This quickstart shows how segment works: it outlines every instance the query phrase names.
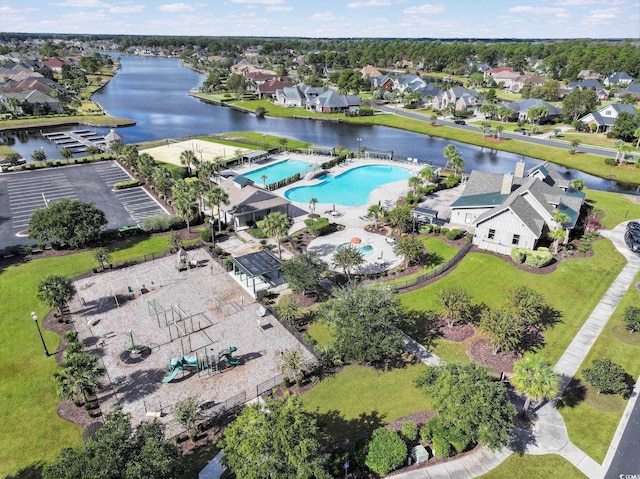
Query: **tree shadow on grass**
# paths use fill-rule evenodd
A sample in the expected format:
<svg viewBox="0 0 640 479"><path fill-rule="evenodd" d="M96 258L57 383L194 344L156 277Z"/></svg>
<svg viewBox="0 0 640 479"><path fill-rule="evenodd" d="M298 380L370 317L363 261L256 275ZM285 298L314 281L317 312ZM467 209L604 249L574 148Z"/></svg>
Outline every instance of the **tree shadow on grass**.
<svg viewBox="0 0 640 479"><path fill-rule="evenodd" d="M328 444L346 440L356 440L361 437L370 436L374 430L385 425L385 415L381 415L376 411L361 414L357 418L351 419L345 419L338 410L332 410L325 413L318 413L318 424L326 436L325 440Z"/></svg>
<svg viewBox="0 0 640 479"><path fill-rule="evenodd" d="M565 407L574 408L584 401L586 397L587 389L580 379L573 378L560 398L558 399L557 404L558 409Z"/></svg>
<svg viewBox="0 0 640 479"><path fill-rule="evenodd" d="M422 257L423 262L423 266L428 269L434 268L444 263L444 258L440 254L436 253L428 253Z"/></svg>
<svg viewBox="0 0 640 479"><path fill-rule="evenodd" d="M19 471L17 474L13 475L6 476L6 479L42 479L42 473L43 465L31 465Z"/></svg>
<svg viewBox="0 0 640 479"><path fill-rule="evenodd" d="M405 312L409 325L405 328L404 332L412 338L416 340L428 349L433 347L436 339L441 336L440 326L436 319L435 314L431 311L418 311L410 310Z"/></svg>

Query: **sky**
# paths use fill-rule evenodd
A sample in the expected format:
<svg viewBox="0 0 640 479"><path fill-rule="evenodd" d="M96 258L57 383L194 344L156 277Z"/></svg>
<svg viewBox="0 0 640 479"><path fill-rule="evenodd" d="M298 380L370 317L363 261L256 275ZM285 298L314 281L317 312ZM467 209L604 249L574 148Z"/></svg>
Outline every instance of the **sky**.
<svg viewBox="0 0 640 479"><path fill-rule="evenodd" d="M199 0L172 3L161 0L0 0L0 32L170 35L304 37L323 38L365 37L370 38L600 38L640 38L640 0L436 0L432 3L416 0Z"/></svg>

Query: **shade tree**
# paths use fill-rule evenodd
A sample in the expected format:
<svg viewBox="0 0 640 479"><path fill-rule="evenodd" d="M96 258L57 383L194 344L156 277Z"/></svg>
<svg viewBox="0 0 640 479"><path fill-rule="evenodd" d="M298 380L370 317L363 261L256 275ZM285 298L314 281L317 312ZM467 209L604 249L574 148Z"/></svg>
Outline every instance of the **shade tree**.
<svg viewBox="0 0 640 479"><path fill-rule="evenodd" d="M378 367L390 367L398 363L404 346L404 338L401 331L412 324L413 320L402 308L392 289L387 286L353 286L333 291L333 296L321 306L319 317L333 324L335 333L331 344L343 361L371 365Z"/></svg>
<svg viewBox="0 0 640 479"><path fill-rule="evenodd" d="M619 394L626 397L629 393L629 386L627 383L627 374L621 365L613 362L607 357L602 359L594 359L590 368L586 368L583 372L584 378L592 384L598 391L598 393L608 393Z"/></svg>
<svg viewBox="0 0 640 479"><path fill-rule="evenodd" d="M284 261L282 267L284 275L284 279L289 285L293 292L305 294L308 292L317 292L320 288L320 281L328 267L326 263L318 257L317 253L310 251L296 255L292 258Z"/></svg>

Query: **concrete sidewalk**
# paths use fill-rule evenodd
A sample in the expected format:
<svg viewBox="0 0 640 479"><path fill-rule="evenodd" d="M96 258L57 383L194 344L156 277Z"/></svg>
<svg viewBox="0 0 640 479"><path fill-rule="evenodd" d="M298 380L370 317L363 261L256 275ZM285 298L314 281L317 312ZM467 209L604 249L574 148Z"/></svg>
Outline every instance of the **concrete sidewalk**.
<svg viewBox="0 0 640 479"><path fill-rule="evenodd" d="M479 476L498 466L515 451L521 453L536 455L557 454L569 461L590 479L601 479L606 473L629 416L632 406L631 401L626 409L603 465L599 464L570 441L563 419L555 407L555 401L549 401L535 411L536 421L532 430L514 428L511 447L494 452L484 447L470 455L441 464L426 467L416 470L394 474L390 477L405 479L466 479ZM640 255L630 252L624 241L625 222L610 231L601 231L602 236L612 241L620 253L627 259L628 263L619 274L575 337L557 363L554 369L563 376L562 391L566 387L580 366L625 293L632 284L640 270ZM436 362L421 351L424 363Z"/></svg>

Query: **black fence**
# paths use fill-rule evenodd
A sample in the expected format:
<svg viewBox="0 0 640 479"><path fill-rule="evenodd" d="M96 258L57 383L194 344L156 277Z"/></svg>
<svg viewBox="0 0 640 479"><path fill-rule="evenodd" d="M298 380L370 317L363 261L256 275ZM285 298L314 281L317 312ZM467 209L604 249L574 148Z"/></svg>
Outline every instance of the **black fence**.
<svg viewBox="0 0 640 479"><path fill-rule="evenodd" d="M467 254L472 247L472 243L467 243L458 251L454 257L444 264L440 265L434 270L419 276L399 283L393 283L397 293L399 293L403 290L407 289L428 281L440 275L453 267Z"/></svg>

